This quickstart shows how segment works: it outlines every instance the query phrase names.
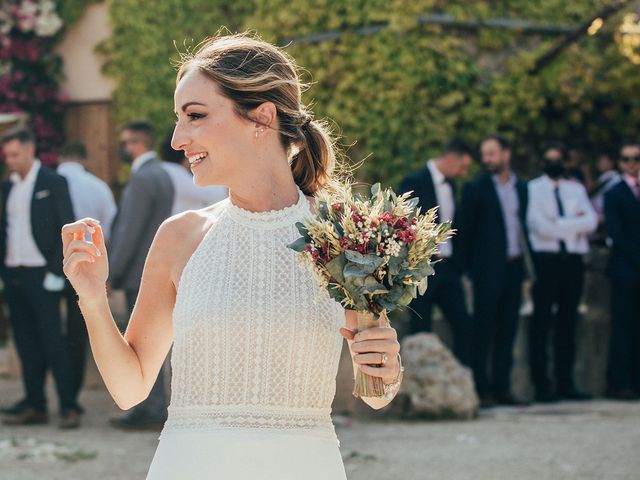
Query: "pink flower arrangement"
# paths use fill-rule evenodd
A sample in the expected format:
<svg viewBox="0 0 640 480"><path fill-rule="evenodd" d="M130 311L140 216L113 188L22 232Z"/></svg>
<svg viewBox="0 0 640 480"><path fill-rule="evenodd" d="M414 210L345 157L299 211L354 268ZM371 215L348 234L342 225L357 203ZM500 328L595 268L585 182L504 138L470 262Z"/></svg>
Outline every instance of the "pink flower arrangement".
<svg viewBox="0 0 640 480"><path fill-rule="evenodd" d="M27 112L30 117L30 127L37 138L40 158L45 164L55 164L57 156L55 152L63 140L62 122L63 100L59 93L59 86L61 59L52 53L55 36L63 27L62 21L56 11L56 3L51 0L6 0L0 13L0 112Z"/></svg>

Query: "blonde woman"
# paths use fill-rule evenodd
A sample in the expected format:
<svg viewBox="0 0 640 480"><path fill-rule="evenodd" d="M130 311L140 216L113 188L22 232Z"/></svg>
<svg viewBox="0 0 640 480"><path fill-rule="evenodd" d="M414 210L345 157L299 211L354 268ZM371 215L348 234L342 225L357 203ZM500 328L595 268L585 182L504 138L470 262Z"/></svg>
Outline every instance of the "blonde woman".
<svg viewBox="0 0 640 480"><path fill-rule="evenodd" d="M243 34L213 38L180 66L174 100L177 122L171 145L187 155L197 185L227 185L231 197L213 206L171 217L160 227L146 261L140 292L126 334L120 335L109 310L105 288L108 266L101 226L90 218L64 226L64 271L76 289L88 329L93 353L103 378L117 405L127 410L147 397L171 345L173 378L169 415L147 478L155 480L186 478L309 480L338 480L346 478L330 413L343 336L349 341L355 368L383 378L385 383L393 384L399 374L397 333L392 328L373 329L355 335L355 316L320 291L310 272L296 263L295 254L285 246L299 236L294 224L310 214L310 198L330 181L334 164L333 144L327 130L301 105L301 86L293 61L277 47ZM387 398L364 398L365 402L377 410L390 402ZM84 242L83 234L91 234L93 242Z"/></svg>

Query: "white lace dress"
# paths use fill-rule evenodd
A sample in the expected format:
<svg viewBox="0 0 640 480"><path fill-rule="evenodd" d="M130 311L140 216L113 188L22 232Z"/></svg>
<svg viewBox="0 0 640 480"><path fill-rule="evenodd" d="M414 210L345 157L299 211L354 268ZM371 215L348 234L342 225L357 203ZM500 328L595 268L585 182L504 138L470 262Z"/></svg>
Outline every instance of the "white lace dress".
<svg viewBox="0 0 640 480"><path fill-rule="evenodd" d="M299 202L285 209L263 213L248 212L225 200L219 205L214 223L184 268L179 285L173 319L172 395L168 418L148 474L147 480L182 479L215 479L346 480L337 438L330 415L342 342L339 329L344 323L344 310L319 289L311 273L296 262L296 253L285 246L300 236L294 224L310 214L309 205L301 191Z"/></svg>

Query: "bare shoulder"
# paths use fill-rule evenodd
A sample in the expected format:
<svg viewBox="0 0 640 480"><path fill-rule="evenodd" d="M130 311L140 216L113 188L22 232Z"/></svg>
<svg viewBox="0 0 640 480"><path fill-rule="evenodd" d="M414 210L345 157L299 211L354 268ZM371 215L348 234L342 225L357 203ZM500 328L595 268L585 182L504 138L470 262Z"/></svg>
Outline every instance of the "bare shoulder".
<svg viewBox="0 0 640 480"><path fill-rule="evenodd" d="M198 210L190 210L173 216L164 221L157 232L154 242L154 248L157 254L162 257L170 269L170 275L173 283L177 286L182 270L195 250L218 217L221 209L220 203Z"/></svg>

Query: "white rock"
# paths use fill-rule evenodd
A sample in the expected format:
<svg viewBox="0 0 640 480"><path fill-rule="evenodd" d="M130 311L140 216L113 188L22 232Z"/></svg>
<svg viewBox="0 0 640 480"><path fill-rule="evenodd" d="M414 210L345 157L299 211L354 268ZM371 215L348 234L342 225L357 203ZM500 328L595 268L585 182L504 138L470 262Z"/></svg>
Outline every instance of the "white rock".
<svg viewBox="0 0 640 480"><path fill-rule="evenodd" d="M399 395L405 396L408 400L405 404L405 410L402 416L422 416L440 418L459 418L466 419L475 417L479 403L470 369L461 365L453 355L440 340L436 334L419 333L405 338L402 343L402 356L405 369L404 379Z"/></svg>

